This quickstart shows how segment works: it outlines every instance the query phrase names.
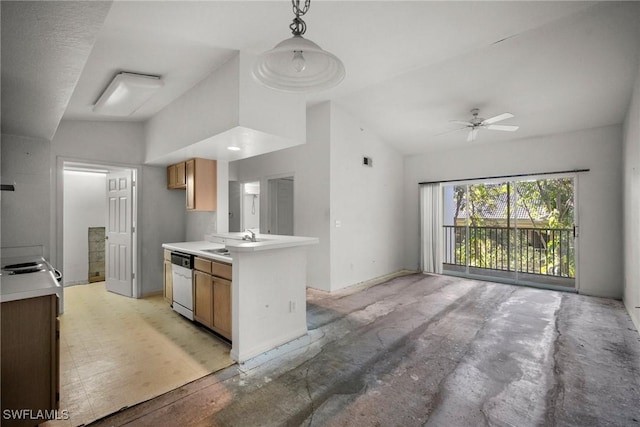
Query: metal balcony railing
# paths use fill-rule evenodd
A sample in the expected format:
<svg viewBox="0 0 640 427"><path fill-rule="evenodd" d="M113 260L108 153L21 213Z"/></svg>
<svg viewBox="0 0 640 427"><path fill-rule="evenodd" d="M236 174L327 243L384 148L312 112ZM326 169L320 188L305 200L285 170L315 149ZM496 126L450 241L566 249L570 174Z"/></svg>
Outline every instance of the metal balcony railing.
<svg viewBox="0 0 640 427"><path fill-rule="evenodd" d="M443 264L465 266L512 272L516 272L568 278L575 278L575 262L574 229L544 228L511 228L495 226L480 227L452 226L444 226L444 251Z"/></svg>

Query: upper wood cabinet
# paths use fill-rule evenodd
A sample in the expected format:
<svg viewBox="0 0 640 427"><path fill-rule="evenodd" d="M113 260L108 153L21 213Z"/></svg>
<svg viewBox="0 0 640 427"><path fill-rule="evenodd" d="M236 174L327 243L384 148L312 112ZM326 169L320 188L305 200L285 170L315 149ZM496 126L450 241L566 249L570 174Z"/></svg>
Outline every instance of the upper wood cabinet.
<svg viewBox="0 0 640 427"><path fill-rule="evenodd" d="M167 167L167 187L170 189L186 189L186 162L179 162L181 163L174 164Z"/></svg>
<svg viewBox="0 0 640 427"><path fill-rule="evenodd" d="M194 158L181 163L168 166L167 171L167 181L169 189L186 189L186 206L187 210L201 211L216 211L217 207L217 164L215 160L211 160L199 158Z"/></svg>
<svg viewBox="0 0 640 427"><path fill-rule="evenodd" d="M186 204L187 210L204 211L215 211L217 208L217 164L215 160L211 160L196 158L186 161Z"/></svg>

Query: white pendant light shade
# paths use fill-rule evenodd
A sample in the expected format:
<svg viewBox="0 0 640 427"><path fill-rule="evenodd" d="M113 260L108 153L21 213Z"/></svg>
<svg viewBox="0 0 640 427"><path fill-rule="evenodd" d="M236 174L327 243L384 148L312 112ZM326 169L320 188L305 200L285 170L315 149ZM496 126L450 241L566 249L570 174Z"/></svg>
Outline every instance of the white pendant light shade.
<svg viewBox="0 0 640 427"><path fill-rule="evenodd" d="M323 50L315 43L299 35L295 35L289 39L282 41L271 50L261 54L254 66L253 74L256 79L266 86L278 90L292 92L299 92L316 91L330 88L341 82L345 75L345 70L341 60L331 53Z"/></svg>

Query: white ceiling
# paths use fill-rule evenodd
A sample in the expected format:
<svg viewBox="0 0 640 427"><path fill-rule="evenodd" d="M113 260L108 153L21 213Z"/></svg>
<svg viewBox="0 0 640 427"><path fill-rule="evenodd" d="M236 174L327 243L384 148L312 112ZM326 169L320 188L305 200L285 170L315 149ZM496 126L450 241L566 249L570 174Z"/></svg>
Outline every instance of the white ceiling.
<svg viewBox="0 0 640 427"><path fill-rule="evenodd" d="M484 118L508 111L516 116L502 123L521 125L517 133L482 131L475 145L622 123L629 102L640 53L640 2L442 1L313 1L305 19L308 26L306 37L343 59L348 76L337 88L307 96L309 104L332 99L405 155L467 145L465 131L447 132L457 128L450 119L468 120L472 108L479 107ZM2 2L2 132L51 139L60 118L80 120L105 120L90 109L115 73L125 71L162 75L165 85L161 91L129 119L144 121L219 67L238 50L259 54L290 35L288 27L293 15L289 1L170 1L114 2L104 19L105 2L72 2L77 7L54 26L41 17L58 18L51 11L69 9L68 2ZM74 45L74 38L82 48L54 50L56 46ZM57 100L56 109L40 103L50 98Z"/></svg>

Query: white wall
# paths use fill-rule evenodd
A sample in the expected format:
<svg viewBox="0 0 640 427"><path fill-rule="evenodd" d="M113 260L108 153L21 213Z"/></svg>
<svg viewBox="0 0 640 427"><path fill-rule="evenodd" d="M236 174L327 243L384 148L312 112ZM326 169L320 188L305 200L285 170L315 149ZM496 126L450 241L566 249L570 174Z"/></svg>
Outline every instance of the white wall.
<svg viewBox="0 0 640 427"><path fill-rule="evenodd" d="M243 194L243 205L244 207L242 213L243 219L242 223L243 231L247 229L260 229L260 194Z"/></svg>
<svg viewBox="0 0 640 427"><path fill-rule="evenodd" d="M287 175L294 176L294 235L318 237L320 241L317 245L309 246L308 253L307 285L316 288L330 290L329 263L329 141L330 103L323 103L308 109L306 119L307 125L306 144L235 162L230 165L230 171L234 179L241 182L260 181L263 218L267 210L264 203L269 198L266 193L268 177Z"/></svg>
<svg viewBox="0 0 640 427"><path fill-rule="evenodd" d="M579 174L578 191L580 236L578 240L580 293L591 295L618 298L622 297L623 270L622 229L622 130L620 125L497 144L476 143L462 149L405 158L404 216L406 225L404 233L405 247L404 252L406 268L417 269L419 265L419 230L418 182L525 173L549 172L582 168L589 168L590 172Z"/></svg>
<svg viewBox="0 0 640 427"><path fill-rule="evenodd" d="M106 178L105 174L70 171L64 171L64 236L63 240L64 250L63 273L64 271L63 282L66 285L84 283L88 283L88 231L89 227L104 227L106 223L107 202L106 187Z"/></svg>
<svg viewBox="0 0 640 427"><path fill-rule="evenodd" d="M44 256L50 260L50 231L49 212L50 198L50 143L46 140L29 138L3 134L1 144L1 164L2 184L16 184L14 192L5 191L1 192L1 247L30 246L41 246Z"/></svg>
<svg viewBox="0 0 640 427"><path fill-rule="evenodd" d="M162 167L143 166L145 145L143 124L131 122L104 122L62 121L51 144L51 158L48 167L57 172L52 175L51 190L55 195L63 172L59 168L58 157L93 162L99 164L110 164L138 168L138 242L139 264L137 269L140 286L139 293L142 295L162 289L163 257L161 243L185 241L185 208L184 191L170 190L166 189L166 169ZM54 260L62 256L62 223L59 219L62 211L62 201L53 197L51 205L51 241L57 243L53 256Z"/></svg>
<svg viewBox="0 0 640 427"><path fill-rule="evenodd" d="M319 237L320 244L309 247L308 286L328 291L332 291L397 271L403 267L402 250L403 195L402 190L402 157L372 133L362 127L358 121L334 104L324 103L307 109L307 144L234 163L232 168L238 181L261 180L263 219L266 214L265 201L269 199L267 181L268 177L294 175L294 235ZM363 154L374 158L374 168L364 168L361 164ZM341 221L341 227L335 227L336 220Z"/></svg>
<svg viewBox="0 0 640 427"><path fill-rule="evenodd" d="M336 290L397 271L403 268L402 246L403 216L403 157L341 108L332 103L331 116L330 173L331 290ZM363 166L363 156L372 157L373 167Z"/></svg>
<svg viewBox="0 0 640 427"><path fill-rule="evenodd" d="M623 144L624 174L624 252L625 258L624 281L624 299L625 305L633 320L638 330L640 330L640 262L640 216L640 70L639 68L630 106L624 125L624 140Z"/></svg>
<svg viewBox="0 0 640 427"><path fill-rule="evenodd" d="M226 146L229 145L228 136L224 133L239 126L263 132L275 138L264 139L262 143L279 140L286 146L303 143L305 135L305 99L301 95L270 90L256 82L251 75L251 69L256 57L242 52L237 53L215 71L150 119L146 126L146 163L163 162L170 154L197 143L206 142L212 154L202 157L211 157L218 151L216 147L222 146L222 152L226 153Z"/></svg>

